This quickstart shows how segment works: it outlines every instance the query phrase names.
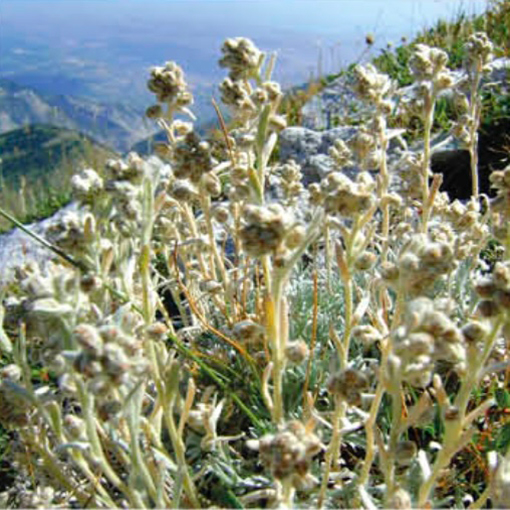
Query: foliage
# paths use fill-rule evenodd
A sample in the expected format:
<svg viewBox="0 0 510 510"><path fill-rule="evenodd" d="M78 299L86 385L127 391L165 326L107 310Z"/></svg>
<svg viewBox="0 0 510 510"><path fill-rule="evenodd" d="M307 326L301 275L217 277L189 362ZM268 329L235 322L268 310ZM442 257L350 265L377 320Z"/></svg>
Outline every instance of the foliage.
<svg viewBox="0 0 510 510"><path fill-rule="evenodd" d="M107 159L116 153L75 131L44 125L31 125L24 128L11 131L0 135L0 152L1 156L0 169L0 203L25 223L49 216L70 201L70 179L76 169L82 166L102 166ZM0 224L0 229L5 230L12 226L3 220Z"/></svg>

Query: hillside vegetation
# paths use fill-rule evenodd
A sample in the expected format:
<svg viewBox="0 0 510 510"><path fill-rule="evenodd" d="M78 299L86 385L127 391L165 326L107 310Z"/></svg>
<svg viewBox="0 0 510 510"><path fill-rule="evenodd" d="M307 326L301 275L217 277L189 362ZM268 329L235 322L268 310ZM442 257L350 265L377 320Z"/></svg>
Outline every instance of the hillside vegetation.
<svg viewBox="0 0 510 510"><path fill-rule="evenodd" d="M102 166L106 160L116 154L113 150L101 145L77 131L45 125L31 125L24 128L0 134L0 201L3 206L22 221L28 221L50 215L70 199L70 178L78 169L90 166ZM10 228L9 224L2 220L0 224L0 228Z"/></svg>

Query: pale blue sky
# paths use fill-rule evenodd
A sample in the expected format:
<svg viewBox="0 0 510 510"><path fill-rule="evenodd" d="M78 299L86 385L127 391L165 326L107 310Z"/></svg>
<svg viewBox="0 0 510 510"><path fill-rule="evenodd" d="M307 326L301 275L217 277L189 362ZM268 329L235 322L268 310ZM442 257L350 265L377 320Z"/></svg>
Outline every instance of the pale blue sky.
<svg viewBox="0 0 510 510"><path fill-rule="evenodd" d="M323 72L333 72L355 60L366 50L365 34L375 34L374 54L389 41L397 44L402 36L409 37L441 18L451 20L461 11L470 14L483 12L487 0L0 0L0 76L23 80L30 85L33 77L58 71L79 80L88 81L94 94L110 98L124 94L132 98L145 89L145 77L149 67L172 59L182 64L194 86L209 86L223 74L216 66L222 41L227 37L250 36L262 50L278 52L277 78L287 85L307 80L320 67Z"/></svg>

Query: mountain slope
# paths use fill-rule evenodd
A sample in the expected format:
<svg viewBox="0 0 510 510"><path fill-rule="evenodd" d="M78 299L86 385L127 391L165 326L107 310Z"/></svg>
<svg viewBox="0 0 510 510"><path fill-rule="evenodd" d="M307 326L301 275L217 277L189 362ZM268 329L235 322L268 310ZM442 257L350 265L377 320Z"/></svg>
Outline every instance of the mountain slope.
<svg viewBox="0 0 510 510"><path fill-rule="evenodd" d="M0 134L15 129L31 124L49 124L82 132L105 144L119 151L127 151L134 143L151 135L156 130L145 121L142 112L125 105L105 105L92 100L62 95L56 96L40 94L32 88L21 86L8 80L0 79Z"/></svg>
<svg viewBox="0 0 510 510"><path fill-rule="evenodd" d="M76 131L47 125L33 125L20 129L16 129L0 135L0 206L12 214L21 222L29 222L51 215L70 200L70 179L74 173L85 167L92 167L100 171L103 167L106 160L116 155L112 150L96 142L90 138ZM9 229L12 225L0 217L0 231Z"/></svg>
<svg viewBox="0 0 510 510"><path fill-rule="evenodd" d="M73 130L46 125L33 125L28 127L10 131L0 135L0 157L2 161L1 166L3 183L8 186L18 187L22 176L30 183L40 179L45 180L52 184L52 174L58 170L65 168L71 171L84 164L91 165L114 155L114 152L80 133Z"/></svg>

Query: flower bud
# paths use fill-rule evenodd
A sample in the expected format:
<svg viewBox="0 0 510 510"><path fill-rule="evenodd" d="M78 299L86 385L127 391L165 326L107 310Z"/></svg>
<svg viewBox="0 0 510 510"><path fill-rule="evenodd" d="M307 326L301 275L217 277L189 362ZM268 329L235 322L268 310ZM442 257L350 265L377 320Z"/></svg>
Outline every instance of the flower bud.
<svg viewBox="0 0 510 510"><path fill-rule="evenodd" d="M484 338L488 331L487 327L483 323L476 321L471 321L465 325L462 329L462 333L465 340L470 343L474 343L480 341Z"/></svg>
<svg viewBox="0 0 510 510"><path fill-rule="evenodd" d="M397 445L395 453L395 461L401 466L408 466L411 464L417 453L417 448L416 444L412 441L399 441Z"/></svg>
<svg viewBox="0 0 510 510"><path fill-rule="evenodd" d="M363 271L371 269L375 264L377 260L377 256L374 252L365 251L359 255L354 264L356 269Z"/></svg>
<svg viewBox="0 0 510 510"><path fill-rule="evenodd" d="M388 508L392 508L398 510L412 510L412 504L411 497L408 492L401 488L398 488L393 494L388 505Z"/></svg>
<svg viewBox="0 0 510 510"><path fill-rule="evenodd" d="M302 225L296 225L288 232L285 238L285 245L291 250L296 248L301 245L305 238L306 234L306 228Z"/></svg>
<svg viewBox="0 0 510 510"><path fill-rule="evenodd" d="M445 421L454 421L459 419L460 415L460 411L458 407L451 405L445 409L444 414Z"/></svg>
<svg viewBox="0 0 510 510"><path fill-rule="evenodd" d="M476 310L476 313L480 316L484 318L490 318L495 316L500 312L499 308L494 301L490 300L483 300L478 303Z"/></svg>
<svg viewBox="0 0 510 510"><path fill-rule="evenodd" d="M101 355L103 350L103 341L98 330L94 326L87 324L80 324L73 330L73 337L80 347L81 347L88 353L96 357Z"/></svg>
<svg viewBox="0 0 510 510"><path fill-rule="evenodd" d="M285 349L285 353L287 360L294 364L300 364L308 358L309 354L309 350L308 346L305 341L301 340L296 340L288 343Z"/></svg>
<svg viewBox="0 0 510 510"><path fill-rule="evenodd" d="M212 209L212 213L213 217L217 222L222 224L227 222L229 218L229 212L227 208L223 206L219 205L217 205Z"/></svg>
<svg viewBox="0 0 510 510"><path fill-rule="evenodd" d="M163 111L160 105L158 104L154 104L156 105L152 105L147 108L145 113L146 117L150 118L151 119L156 119L162 117L163 113Z"/></svg>
<svg viewBox="0 0 510 510"><path fill-rule="evenodd" d="M0 369L0 375L1 379L5 379L14 382L20 381L22 373L21 369L18 365L12 364L8 364Z"/></svg>
<svg viewBox="0 0 510 510"><path fill-rule="evenodd" d="M221 187L221 183L218 177L212 173L208 173L203 176L203 182L204 188L208 194L214 198L218 197L221 193L222 189Z"/></svg>
<svg viewBox="0 0 510 510"><path fill-rule="evenodd" d="M258 341L262 339L265 331L262 325L249 320L245 320L235 324L232 333L235 338L244 342Z"/></svg>
<svg viewBox="0 0 510 510"><path fill-rule="evenodd" d="M67 414L64 418L64 427L66 431L70 436L74 440L80 439L84 435L85 431L85 424L83 419L71 414Z"/></svg>

